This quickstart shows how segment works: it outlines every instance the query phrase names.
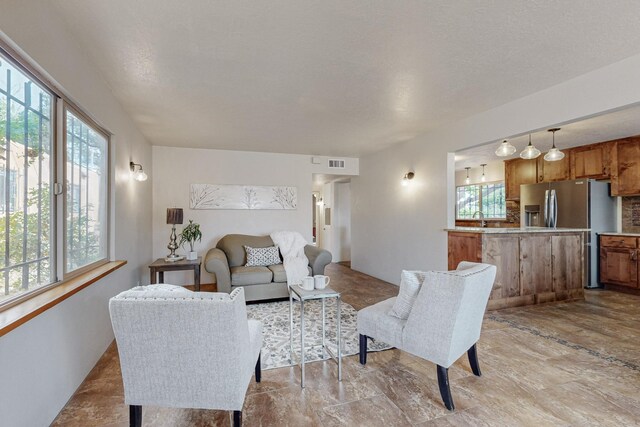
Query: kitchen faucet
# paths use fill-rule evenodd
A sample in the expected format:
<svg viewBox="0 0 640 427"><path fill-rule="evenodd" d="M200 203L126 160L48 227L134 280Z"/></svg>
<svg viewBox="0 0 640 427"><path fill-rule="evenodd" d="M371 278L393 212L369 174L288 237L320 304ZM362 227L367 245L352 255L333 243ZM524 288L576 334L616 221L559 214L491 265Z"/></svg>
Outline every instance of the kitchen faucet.
<svg viewBox="0 0 640 427"><path fill-rule="evenodd" d="M483 228L486 226L486 222L484 219L484 215L482 211L480 210L475 212L474 211L472 218L475 218L476 214L479 214L480 222L481 227Z"/></svg>

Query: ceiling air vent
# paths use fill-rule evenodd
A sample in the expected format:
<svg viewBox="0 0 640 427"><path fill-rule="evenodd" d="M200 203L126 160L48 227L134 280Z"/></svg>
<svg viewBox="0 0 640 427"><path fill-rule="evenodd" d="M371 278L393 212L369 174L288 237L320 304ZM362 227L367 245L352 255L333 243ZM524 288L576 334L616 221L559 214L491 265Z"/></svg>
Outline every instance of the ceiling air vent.
<svg viewBox="0 0 640 427"><path fill-rule="evenodd" d="M332 169L344 169L345 167L345 160L343 159L329 159L328 162L328 167Z"/></svg>

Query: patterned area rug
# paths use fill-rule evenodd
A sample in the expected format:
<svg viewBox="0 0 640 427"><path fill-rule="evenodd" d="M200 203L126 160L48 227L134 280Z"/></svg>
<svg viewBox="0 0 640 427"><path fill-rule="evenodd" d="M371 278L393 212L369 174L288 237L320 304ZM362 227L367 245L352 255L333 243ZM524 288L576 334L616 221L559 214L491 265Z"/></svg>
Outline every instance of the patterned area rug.
<svg viewBox="0 0 640 427"><path fill-rule="evenodd" d="M289 310L289 300L247 305L248 318L259 320L263 323L263 336L264 340L261 358L262 369L270 369L289 366L299 363L300 351L300 303L294 302L293 308L294 330L293 363L290 359ZM322 328L322 304L320 300L305 301L305 360L309 362L329 359L329 354L323 354L321 346ZM343 356L357 354L359 350L359 337L357 331L357 311L347 303L341 302L341 308L342 348ZM336 304L335 299L327 299L326 304L325 344L336 354ZM374 342L370 341L368 345L368 352L390 349L392 347L382 342Z"/></svg>

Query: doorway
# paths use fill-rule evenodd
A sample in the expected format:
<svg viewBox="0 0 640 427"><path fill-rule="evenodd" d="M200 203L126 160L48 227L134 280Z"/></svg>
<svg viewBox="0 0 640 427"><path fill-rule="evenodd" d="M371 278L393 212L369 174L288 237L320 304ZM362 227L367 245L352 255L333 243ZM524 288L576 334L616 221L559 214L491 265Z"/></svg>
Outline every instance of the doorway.
<svg viewBox="0 0 640 427"><path fill-rule="evenodd" d="M350 176L338 175L314 174L313 181L313 196L314 205L312 222L315 234L315 245L332 253L332 262L347 262L351 260L351 185Z"/></svg>

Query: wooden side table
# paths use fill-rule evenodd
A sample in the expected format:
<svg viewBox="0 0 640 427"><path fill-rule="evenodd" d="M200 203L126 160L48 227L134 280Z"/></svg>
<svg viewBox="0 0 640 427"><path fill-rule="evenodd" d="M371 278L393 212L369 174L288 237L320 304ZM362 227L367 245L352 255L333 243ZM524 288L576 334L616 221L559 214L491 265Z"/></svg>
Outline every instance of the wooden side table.
<svg viewBox="0 0 640 427"><path fill-rule="evenodd" d="M164 283L164 271L169 271L194 270L194 282L196 291L200 291L200 276L202 257L199 257L195 260L188 260L184 259L179 261L169 262L162 258L158 259L149 266L150 270L150 284L154 284L158 283L156 280L156 275L159 274L159 283Z"/></svg>

